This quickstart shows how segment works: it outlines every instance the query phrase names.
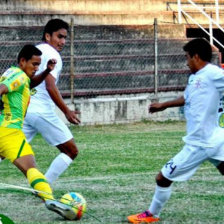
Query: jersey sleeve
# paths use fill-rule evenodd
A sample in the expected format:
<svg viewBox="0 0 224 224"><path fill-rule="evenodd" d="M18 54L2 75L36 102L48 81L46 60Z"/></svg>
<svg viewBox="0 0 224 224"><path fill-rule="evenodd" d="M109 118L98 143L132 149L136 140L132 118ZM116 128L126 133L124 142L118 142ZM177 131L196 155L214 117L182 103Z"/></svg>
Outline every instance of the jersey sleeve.
<svg viewBox="0 0 224 224"><path fill-rule="evenodd" d="M2 81L1 84L3 84L7 87L9 92L17 91L20 87L26 84L27 80L27 78L28 78L24 72L20 73L14 73Z"/></svg>
<svg viewBox="0 0 224 224"><path fill-rule="evenodd" d="M215 70L212 76L212 80L217 90L221 92L222 91L224 91L224 70L220 68L221 69L217 69L216 72Z"/></svg>

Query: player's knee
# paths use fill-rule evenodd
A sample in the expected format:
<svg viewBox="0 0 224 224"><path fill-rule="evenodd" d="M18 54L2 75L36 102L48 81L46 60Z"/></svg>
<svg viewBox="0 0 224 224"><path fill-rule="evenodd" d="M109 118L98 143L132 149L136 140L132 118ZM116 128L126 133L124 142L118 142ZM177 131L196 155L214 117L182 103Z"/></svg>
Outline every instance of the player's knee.
<svg viewBox="0 0 224 224"><path fill-rule="evenodd" d="M76 158L79 152L77 147L75 146L76 147L71 147L66 150L65 153L73 160Z"/></svg>
<svg viewBox="0 0 224 224"><path fill-rule="evenodd" d="M224 162L221 162L217 167L218 171L219 169L220 174L224 175Z"/></svg>
<svg viewBox="0 0 224 224"><path fill-rule="evenodd" d="M158 186L163 187L169 187L172 183L173 182L169 180L163 176L161 172L156 176L156 182Z"/></svg>
<svg viewBox="0 0 224 224"><path fill-rule="evenodd" d="M76 148L72 151L72 155L73 159L76 158L79 152L77 147L74 147Z"/></svg>
<svg viewBox="0 0 224 224"><path fill-rule="evenodd" d="M73 140L70 141L65 143L57 146L57 147L61 152L66 154L68 156L73 160L77 157L78 153L78 149L76 145Z"/></svg>

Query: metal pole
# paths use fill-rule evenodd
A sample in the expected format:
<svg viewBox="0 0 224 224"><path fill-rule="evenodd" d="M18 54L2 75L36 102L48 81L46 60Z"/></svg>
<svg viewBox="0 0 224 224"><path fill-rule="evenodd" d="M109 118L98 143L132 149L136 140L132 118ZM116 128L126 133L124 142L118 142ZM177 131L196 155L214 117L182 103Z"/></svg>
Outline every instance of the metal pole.
<svg viewBox="0 0 224 224"><path fill-rule="evenodd" d="M181 0L178 0L178 23L181 24L182 22L182 13L181 4Z"/></svg>
<svg viewBox="0 0 224 224"><path fill-rule="evenodd" d="M71 30L70 35L70 83L71 99L71 103L74 104L74 22L73 18L71 18L71 22L70 27L71 27L70 32Z"/></svg>
<svg viewBox="0 0 224 224"><path fill-rule="evenodd" d="M209 28L210 40L210 44L213 45L213 27L211 19L209 22ZM212 19L212 12L210 16L211 16Z"/></svg>
<svg viewBox="0 0 224 224"><path fill-rule="evenodd" d="M219 25L219 1L217 0L215 0L216 14L216 21Z"/></svg>
<svg viewBox="0 0 224 224"><path fill-rule="evenodd" d="M154 21L154 89L155 97L157 100L158 90L158 27L157 18L155 18Z"/></svg>

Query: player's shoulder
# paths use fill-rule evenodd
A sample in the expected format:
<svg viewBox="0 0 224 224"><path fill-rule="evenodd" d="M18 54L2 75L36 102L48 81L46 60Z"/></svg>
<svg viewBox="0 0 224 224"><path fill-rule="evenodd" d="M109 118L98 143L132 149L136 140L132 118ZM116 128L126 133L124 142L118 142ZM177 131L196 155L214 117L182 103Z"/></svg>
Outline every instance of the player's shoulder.
<svg viewBox="0 0 224 224"><path fill-rule="evenodd" d="M207 65L207 69L210 71L216 72L217 71L223 72L224 70L219 66L215 64L210 63Z"/></svg>
<svg viewBox="0 0 224 224"><path fill-rule="evenodd" d="M206 77L210 80L216 80L216 81L224 78L224 69L217 65L213 64L209 64L207 67Z"/></svg>
<svg viewBox="0 0 224 224"><path fill-rule="evenodd" d="M13 66L9 68L2 74L2 76L7 77L11 76L13 74L21 72L21 69L19 67L15 67Z"/></svg>
<svg viewBox="0 0 224 224"><path fill-rule="evenodd" d="M0 81L0 82L5 84L8 88L10 92L13 91L14 91L20 87L20 86L24 86L29 85L30 81L30 79L23 70L22 70L18 67L11 67L1 76Z"/></svg>
<svg viewBox="0 0 224 224"><path fill-rule="evenodd" d="M48 53L47 54L47 55L51 55L51 57L53 56L57 58L61 58L61 57L58 51L50 45L46 43L41 43L35 46L42 52L42 54Z"/></svg>
<svg viewBox="0 0 224 224"><path fill-rule="evenodd" d="M219 66L215 64L210 63L208 64L203 68L202 68L200 72L199 70L200 75L205 76L203 77L208 77L209 79L212 78L213 80L213 77L218 77L216 76L222 75L224 74L224 70Z"/></svg>
<svg viewBox="0 0 224 224"><path fill-rule="evenodd" d="M15 67L13 66L9 68L2 74L1 79L1 81L7 79L13 79L19 77L19 76L24 77L26 78L27 76L24 71L19 68L20 67Z"/></svg>

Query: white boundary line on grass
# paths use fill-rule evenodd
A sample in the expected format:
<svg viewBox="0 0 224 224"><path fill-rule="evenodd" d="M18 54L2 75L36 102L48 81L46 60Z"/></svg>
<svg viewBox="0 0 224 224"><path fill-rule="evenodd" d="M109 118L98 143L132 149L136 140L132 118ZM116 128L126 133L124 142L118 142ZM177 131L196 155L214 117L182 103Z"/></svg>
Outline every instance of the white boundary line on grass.
<svg viewBox="0 0 224 224"><path fill-rule="evenodd" d="M123 178L121 179L132 177L146 175L144 176L150 175L148 176L153 176L153 178L157 175L160 170L159 168L158 171L151 171L139 173L122 174L112 175L101 176L89 177L78 177L74 179L69 179L71 178L63 177L61 180L60 177L57 181L57 183L74 183L78 182L83 181L105 180L110 180L119 178ZM209 167L200 167L200 171L205 170L211 170L211 168ZM195 173L195 175L193 177L197 175ZM162 164L161 167L162 169Z"/></svg>
<svg viewBox="0 0 224 224"><path fill-rule="evenodd" d="M22 190L29 191L33 193L37 192L38 193L42 193L50 195L51 195L53 194L49 193L43 191L35 190L31 188L19 186L10 184L2 183L0 183L0 189L2 188L7 189L11 188L12 189L17 189Z"/></svg>
<svg viewBox="0 0 224 224"><path fill-rule="evenodd" d="M1 188L6 189L10 189L8 188L15 189L16 189L28 191L35 193L33 192L48 194L48 195L52 195L51 193L43 192L44 191L35 190L31 188L19 186L10 184L0 183L0 190ZM89 214L90 213L84 212L87 214L92 217L99 222L102 223L102 221L98 219L98 218L94 216ZM72 206L70 205L67 206L73 207L78 206L74 204ZM69 201L69 199L65 198L64 199ZM52 200L59 201L55 199L54 199ZM78 201L77 204L79 204Z"/></svg>

